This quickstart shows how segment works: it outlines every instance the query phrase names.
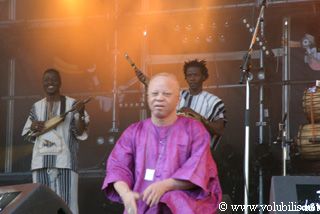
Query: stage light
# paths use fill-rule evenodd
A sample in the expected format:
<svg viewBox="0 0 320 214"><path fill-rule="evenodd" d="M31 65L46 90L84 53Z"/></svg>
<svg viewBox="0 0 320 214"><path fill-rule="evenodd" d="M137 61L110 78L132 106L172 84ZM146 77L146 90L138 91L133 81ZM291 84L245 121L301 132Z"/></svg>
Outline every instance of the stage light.
<svg viewBox="0 0 320 214"><path fill-rule="evenodd" d="M266 49L265 54L269 56L270 54L269 50L267 50Z"/></svg>
<svg viewBox="0 0 320 214"><path fill-rule="evenodd" d="M302 47L305 48L309 48L314 46L315 45L315 41L314 36L313 36L309 34L305 34L305 35L302 39Z"/></svg>
<svg viewBox="0 0 320 214"><path fill-rule="evenodd" d="M200 43L200 37L198 36L196 36L194 41L196 42L194 43Z"/></svg>
<svg viewBox="0 0 320 214"><path fill-rule="evenodd" d="M220 34L219 37L219 41L223 43L225 42L225 36L222 34Z"/></svg>
<svg viewBox="0 0 320 214"><path fill-rule="evenodd" d="M204 30L205 28L205 26L202 22L199 26L200 31L201 30Z"/></svg>
<svg viewBox="0 0 320 214"><path fill-rule="evenodd" d="M216 28L216 23L214 22L212 22L211 27L214 31Z"/></svg>
<svg viewBox="0 0 320 214"><path fill-rule="evenodd" d="M188 37L186 36L184 36L182 40L183 45L184 44L187 44L188 42Z"/></svg>
<svg viewBox="0 0 320 214"><path fill-rule="evenodd" d="M192 28L191 24L187 24L189 25L185 26L186 31L191 31L192 29Z"/></svg>
<svg viewBox="0 0 320 214"><path fill-rule="evenodd" d="M224 24L225 29L226 28L229 28L230 26L228 21L227 20Z"/></svg>
<svg viewBox="0 0 320 214"><path fill-rule="evenodd" d="M174 28L174 31L179 32L181 28L179 24L176 24Z"/></svg>
<svg viewBox="0 0 320 214"><path fill-rule="evenodd" d="M256 37L257 46L258 45L260 46L262 51L267 55L271 55L272 53L271 51L267 49L266 43L268 43L263 39L265 38ZM248 29L250 33L253 33L254 31L254 27L253 27L248 23L246 19L243 19L242 21L247 29Z"/></svg>
<svg viewBox="0 0 320 214"><path fill-rule="evenodd" d="M257 75L258 79L260 80L264 80L265 78L265 72L263 71L259 71Z"/></svg>
<svg viewBox="0 0 320 214"><path fill-rule="evenodd" d="M209 44L210 43L213 41L213 37L210 35L209 34L206 38L206 40Z"/></svg>
<svg viewBox="0 0 320 214"><path fill-rule="evenodd" d="M315 38L314 36L309 34L305 34L301 41L301 46L306 50L304 59L305 63L307 63L311 69L316 71L320 71L320 52L318 52L318 50L317 46L315 42Z"/></svg>
<svg viewBox="0 0 320 214"><path fill-rule="evenodd" d="M147 31L145 31L147 30L143 31L143 36L146 37L147 35Z"/></svg>
<svg viewBox="0 0 320 214"><path fill-rule="evenodd" d="M111 134L108 138L108 143L110 144L114 144L115 142L115 136Z"/></svg>
<svg viewBox="0 0 320 214"><path fill-rule="evenodd" d="M96 143L99 145L103 145L105 142L104 138L100 136L100 137L97 138Z"/></svg>

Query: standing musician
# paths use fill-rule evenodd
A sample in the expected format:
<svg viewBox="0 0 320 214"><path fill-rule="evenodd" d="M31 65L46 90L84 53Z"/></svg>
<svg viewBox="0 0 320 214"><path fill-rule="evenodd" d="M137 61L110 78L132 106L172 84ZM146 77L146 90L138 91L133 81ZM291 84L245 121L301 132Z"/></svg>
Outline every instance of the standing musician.
<svg viewBox="0 0 320 214"><path fill-rule="evenodd" d="M185 78L189 86L189 90L182 90L180 93L180 100L177 107L178 113L182 114L186 116L190 116L202 122L211 135L211 148L216 148L216 147L220 140L224 130L227 121L225 115L225 109L223 101L218 97L208 92L203 90L203 83L208 77L208 71L205 60L200 60L195 59L190 61L185 62L183 69ZM131 65L134 69L139 80L141 82L147 87L149 82L148 78L145 74L141 72L127 54L125 56Z"/></svg>
<svg viewBox="0 0 320 214"><path fill-rule="evenodd" d="M61 80L59 72L54 69L47 69L43 75L42 82L46 97L33 104L29 116L23 129L22 135L27 136L33 144L34 142L31 167L33 182L46 185L58 194L66 203L74 214L78 214L78 184L77 159L78 141L87 139L88 135L87 130L89 122L89 117L85 110L84 102L78 102L74 99L60 94ZM48 124L55 119L60 117L63 116L59 123Z"/></svg>

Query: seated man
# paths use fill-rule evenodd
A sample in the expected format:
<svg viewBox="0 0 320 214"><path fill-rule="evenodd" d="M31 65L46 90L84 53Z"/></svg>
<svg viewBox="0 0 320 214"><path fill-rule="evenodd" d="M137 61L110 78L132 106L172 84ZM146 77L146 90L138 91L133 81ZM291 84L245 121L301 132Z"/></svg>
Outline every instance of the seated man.
<svg viewBox="0 0 320 214"><path fill-rule="evenodd" d="M176 115L176 109L179 99L179 84L174 75L162 73L151 78L148 89L148 102L151 112L151 118L135 123L125 130L115 146L108 159L106 176L102 188L110 200L124 203L126 212L130 214L143 213L182 213L186 214L199 213L211 214L216 212L222 195L216 167L210 153L210 136L203 125L197 120Z"/></svg>

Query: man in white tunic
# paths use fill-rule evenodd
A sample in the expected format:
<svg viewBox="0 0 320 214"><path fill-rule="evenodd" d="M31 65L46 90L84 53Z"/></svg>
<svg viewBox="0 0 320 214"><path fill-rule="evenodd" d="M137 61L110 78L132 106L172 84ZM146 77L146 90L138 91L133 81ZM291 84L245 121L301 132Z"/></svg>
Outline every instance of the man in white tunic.
<svg viewBox="0 0 320 214"><path fill-rule="evenodd" d="M44 133L36 137L28 138L34 144L31 167L33 180L34 183L40 183L48 186L60 196L66 203L74 214L78 214L78 185L77 162L78 140L86 140L88 136L87 129L89 122L89 117L82 102L78 102L74 99L60 94L61 80L59 72L54 69L49 69L44 72L42 82L46 97L33 104L28 118L22 132L22 136L31 136L31 133ZM71 109L75 110L67 113L63 121L50 131L46 131L45 121L55 117L62 115Z"/></svg>
<svg viewBox="0 0 320 214"><path fill-rule="evenodd" d="M206 61L194 59L196 60L186 61L183 68L185 78L188 84L189 88L180 92L180 101L177 108L180 112L189 113L202 122L210 133L212 137L211 142L211 147L215 148L220 140L224 130L226 122L227 122L225 114L225 107L223 102L220 98L213 94L207 91L203 90L203 83L209 76L207 67L206 66Z"/></svg>

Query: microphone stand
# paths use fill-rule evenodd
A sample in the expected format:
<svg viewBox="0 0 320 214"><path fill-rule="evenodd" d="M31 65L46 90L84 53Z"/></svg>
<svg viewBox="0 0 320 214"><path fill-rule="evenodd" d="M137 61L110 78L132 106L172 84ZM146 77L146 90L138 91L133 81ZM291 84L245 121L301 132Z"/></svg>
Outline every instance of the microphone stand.
<svg viewBox="0 0 320 214"><path fill-rule="evenodd" d="M287 170L286 172L287 166L287 146L292 143L292 140L288 140L287 138L287 134L286 129L287 129L286 125L287 113L284 113L284 114L283 118L281 122L279 122L279 131L278 136L275 142L273 143L281 143L282 151L282 176L286 176L287 174Z"/></svg>
<svg viewBox="0 0 320 214"><path fill-rule="evenodd" d="M240 68L240 84L243 84L244 79L246 82L246 98L245 121L245 144L244 157L245 155L244 162L244 200L245 214L248 214L248 209L249 183L249 148L250 126L250 118L249 120L250 112L250 87L249 82L252 78L252 74L250 72L250 67L251 67L250 63L251 55L253 50L253 46L256 40L260 23L263 17L265 6L266 8L266 0L264 0L261 7L260 12L254 31L248 51L244 56L243 64Z"/></svg>

